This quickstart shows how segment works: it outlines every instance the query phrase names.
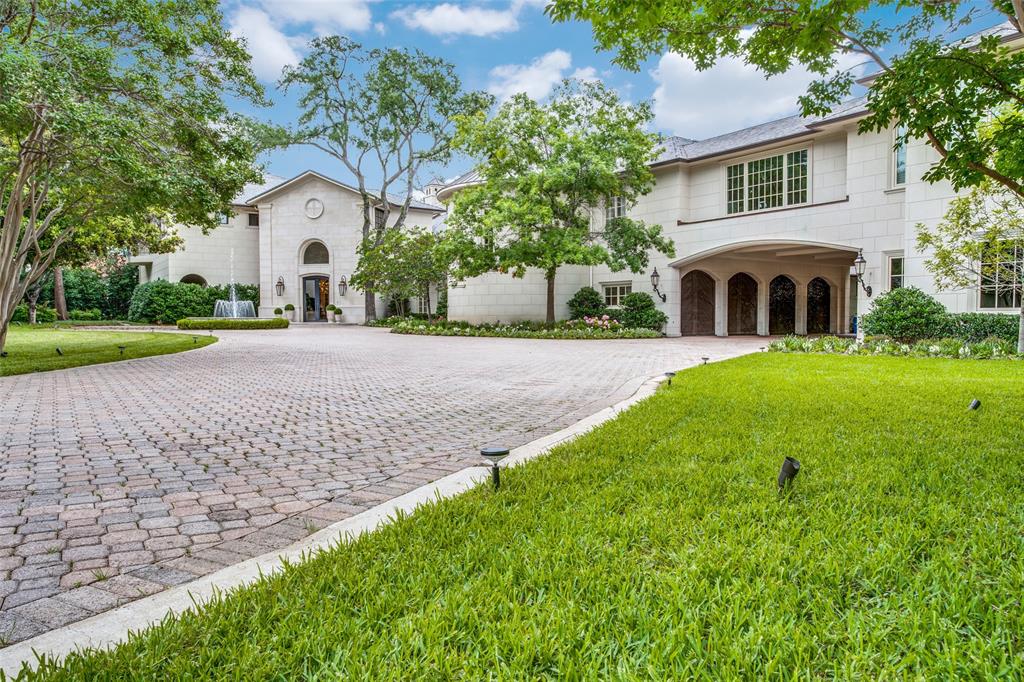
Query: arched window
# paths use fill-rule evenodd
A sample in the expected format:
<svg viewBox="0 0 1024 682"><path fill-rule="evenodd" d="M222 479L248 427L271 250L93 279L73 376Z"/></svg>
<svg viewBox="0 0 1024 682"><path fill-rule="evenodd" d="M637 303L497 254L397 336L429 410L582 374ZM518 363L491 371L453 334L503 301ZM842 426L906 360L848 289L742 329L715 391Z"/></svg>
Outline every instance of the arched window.
<svg viewBox="0 0 1024 682"><path fill-rule="evenodd" d="M329 253L327 248L322 242L314 241L307 246L303 255L303 264L311 265L312 264L329 264Z"/></svg>
<svg viewBox="0 0 1024 682"><path fill-rule="evenodd" d="M181 278L180 281L181 283L185 283L196 284L206 288L208 282L202 276L195 274L188 274Z"/></svg>

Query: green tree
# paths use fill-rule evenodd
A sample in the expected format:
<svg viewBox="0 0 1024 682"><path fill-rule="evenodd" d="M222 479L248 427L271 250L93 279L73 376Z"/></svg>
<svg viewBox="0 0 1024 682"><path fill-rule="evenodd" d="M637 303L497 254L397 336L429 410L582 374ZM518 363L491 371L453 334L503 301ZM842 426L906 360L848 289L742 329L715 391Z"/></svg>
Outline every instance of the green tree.
<svg viewBox="0 0 1024 682"><path fill-rule="evenodd" d="M925 262L940 288L964 288L977 286L980 280L982 296L991 296L1000 307L1019 308L1018 352L1024 353L1024 310L1021 299L1021 262L1024 258L1024 199L989 179L953 200L943 220L933 229L918 225L917 248L929 254Z"/></svg>
<svg viewBox="0 0 1024 682"><path fill-rule="evenodd" d="M483 92L465 92L452 64L415 50L392 48L367 50L347 37L329 36L312 40L309 53L297 66L287 68L280 83L285 90L299 88L300 124L288 139L290 143L310 145L336 158L354 177L362 201L364 253L371 253L382 245L388 228L403 229L418 174L428 166L446 164L451 158L455 120L487 110L494 100ZM364 280L366 321L376 319L374 291L380 288L371 280ZM373 191L369 184L374 177L381 177L379 188ZM405 198L395 201L389 199L396 188ZM399 208L397 218L390 218L395 205ZM368 273L376 268L368 266L362 270Z"/></svg>
<svg viewBox="0 0 1024 682"><path fill-rule="evenodd" d="M380 244L374 245L367 240L361 246L359 263L351 279L352 286L361 289L373 282L379 293L394 301L399 315L405 315L404 300L417 296L424 299L428 313L428 318L432 318L430 289L433 284L439 289L447 287L450 265L448 250L444 248L440 239L432 231L424 229L400 230L392 228L385 231Z"/></svg>
<svg viewBox="0 0 1024 682"><path fill-rule="evenodd" d="M460 278L497 270L521 278L529 267L542 269L547 282L546 321L554 322L554 288L557 269L563 265L607 265L616 270L642 271L648 266L650 249L674 256L673 243L662 236L661 227L623 216L595 223L595 218L610 199L630 206L653 188L654 179L648 164L656 158L658 137L643 130L653 117L648 105L624 105L615 93L598 82L586 83L568 80L559 87L547 104L538 104L522 93L505 102L491 119L478 114L460 121L459 147L480 161L481 183L458 192L448 226L457 274Z"/></svg>
<svg viewBox="0 0 1024 682"><path fill-rule="evenodd" d="M980 133L981 125L1008 104L1024 105L1024 53L1013 52L994 35L972 42L951 43L943 36L969 23L977 13L978 4L960 1L907 3L900 0L807 2L796 0L737 2L730 0L655 0L643 3L618 0L553 0L546 10L557 21L576 19L590 21L599 48L617 50L616 62L636 70L647 56L669 50L689 57L703 70L723 56L739 57L768 75L780 74L799 62L819 77L800 99L804 115L826 114L850 94L855 74L837 67L842 53L858 54L878 69L867 96L868 115L859 122L860 131L879 131L899 123L903 142L910 138L926 139L941 158L925 175L926 181L949 179L957 190L979 184L984 177L1024 197L1024 119L1008 116L996 135ZM1024 4L1019 0L993 0L991 10L1004 15L1019 32L1024 22ZM901 9L894 22L884 23L863 18L871 8ZM884 58L887 46L895 42L904 46L903 53L890 59Z"/></svg>
<svg viewBox="0 0 1024 682"><path fill-rule="evenodd" d="M261 104L264 96L249 67L249 54L225 29L217 0L110 0L86 3L55 0L6 0L0 4L0 264L0 348L16 303L57 262L104 254L111 248L133 248L145 243L155 250L172 247L176 241L160 226L171 221L213 229L217 211L224 209L245 184L261 177L254 165L259 128L228 112L225 97Z"/></svg>

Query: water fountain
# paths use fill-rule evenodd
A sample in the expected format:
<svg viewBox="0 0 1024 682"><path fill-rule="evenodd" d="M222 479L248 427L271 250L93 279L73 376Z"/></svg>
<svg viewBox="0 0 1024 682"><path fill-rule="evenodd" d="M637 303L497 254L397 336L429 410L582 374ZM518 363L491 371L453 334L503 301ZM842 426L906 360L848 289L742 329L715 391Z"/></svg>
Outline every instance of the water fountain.
<svg viewBox="0 0 1024 682"><path fill-rule="evenodd" d="M229 300L218 300L215 302L214 317L221 318L256 318L256 313L255 308L251 300L238 300L234 276L234 251L232 247L230 254L230 277L228 289L229 295Z"/></svg>

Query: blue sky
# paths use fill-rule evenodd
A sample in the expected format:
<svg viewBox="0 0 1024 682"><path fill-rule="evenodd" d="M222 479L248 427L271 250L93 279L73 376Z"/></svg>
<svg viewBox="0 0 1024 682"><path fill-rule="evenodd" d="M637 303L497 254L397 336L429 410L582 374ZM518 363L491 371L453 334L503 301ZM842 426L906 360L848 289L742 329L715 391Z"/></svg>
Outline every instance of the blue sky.
<svg viewBox="0 0 1024 682"><path fill-rule="evenodd" d="M612 65L613 54L596 52L589 24L573 23L553 24L542 13L546 0L450 0L446 2L408 2L401 0L233 0L223 4L228 29L247 40L257 75L266 83L274 106L249 113L288 126L298 117L293 96L286 96L273 86L283 66L302 57L307 40L319 34L345 34L367 46L415 47L455 64L465 87L490 91L500 99L520 90L542 100L562 77L600 78L629 101L651 100L656 114L654 128L661 133L701 139L795 113L798 97L811 79L800 67L767 81L750 67L736 60L725 60L709 71L698 72L689 61L672 53L652 58L635 74ZM268 172L287 177L310 168L343 180L351 180L338 161L311 148L294 148L273 153L265 159ZM437 173L450 178L470 167L467 159L458 159ZM981 10L973 26L980 29L1001 22L1001 16Z"/></svg>

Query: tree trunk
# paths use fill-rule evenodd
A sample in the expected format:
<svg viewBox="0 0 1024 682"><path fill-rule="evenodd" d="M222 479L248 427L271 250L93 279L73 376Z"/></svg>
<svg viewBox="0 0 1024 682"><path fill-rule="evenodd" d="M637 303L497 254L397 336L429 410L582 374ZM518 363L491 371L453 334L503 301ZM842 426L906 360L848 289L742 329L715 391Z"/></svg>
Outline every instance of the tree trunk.
<svg viewBox="0 0 1024 682"><path fill-rule="evenodd" d="M552 325L555 321L555 280L556 270L551 268L546 274L547 287L546 306L546 322Z"/></svg>
<svg viewBox="0 0 1024 682"><path fill-rule="evenodd" d="M29 288L26 294L26 298L28 306L28 323L34 326L37 322L37 305L38 299L41 293L41 286L37 283Z"/></svg>
<svg viewBox="0 0 1024 682"><path fill-rule="evenodd" d="M433 315L431 311L430 291L429 284L425 290L424 294L424 298L426 305L427 318L428 322L433 322Z"/></svg>
<svg viewBox="0 0 1024 682"><path fill-rule="evenodd" d="M1019 315L1019 323L1017 347L1017 352L1023 354L1024 354L1024 305L1022 305Z"/></svg>
<svg viewBox="0 0 1024 682"><path fill-rule="evenodd" d="M364 292L364 305L365 323L377 320L375 300L375 296L373 292L369 290Z"/></svg>
<svg viewBox="0 0 1024 682"><path fill-rule="evenodd" d="M56 310L58 320L68 320L68 313L65 295L62 268L54 267L54 285L53 290L54 306Z"/></svg>

